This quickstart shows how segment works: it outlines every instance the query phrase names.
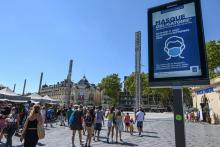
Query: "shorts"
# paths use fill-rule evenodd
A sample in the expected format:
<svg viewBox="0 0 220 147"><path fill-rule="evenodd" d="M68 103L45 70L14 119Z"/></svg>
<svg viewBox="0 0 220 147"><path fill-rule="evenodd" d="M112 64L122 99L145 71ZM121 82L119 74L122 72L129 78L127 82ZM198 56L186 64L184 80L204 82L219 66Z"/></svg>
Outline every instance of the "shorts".
<svg viewBox="0 0 220 147"><path fill-rule="evenodd" d="M108 120L107 125L109 128L113 126L113 121L112 120Z"/></svg>
<svg viewBox="0 0 220 147"><path fill-rule="evenodd" d="M126 127L129 127L130 125L130 123L125 123Z"/></svg>
<svg viewBox="0 0 220 147"><path fill-rule="evenodd" d="M143 122L142 121L138 121L137 124L138 129L139 128L143 128Z"/></svg>
<svg viewBox="0 0 220 147"><path fill-rule="evenodd" d="M97 123L94 125L94 129L100 131L102 128L102 123Z"/></svg>

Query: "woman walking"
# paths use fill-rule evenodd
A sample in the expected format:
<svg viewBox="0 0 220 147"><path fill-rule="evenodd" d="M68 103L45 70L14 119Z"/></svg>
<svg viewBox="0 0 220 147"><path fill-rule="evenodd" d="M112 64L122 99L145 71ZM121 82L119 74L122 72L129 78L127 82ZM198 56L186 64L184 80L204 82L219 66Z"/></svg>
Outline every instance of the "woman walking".
<svg viewBox="0 0 220 147"><path fill-rule="evenodd" d="M109 143L109 140L110 132L112 132L111 137L111 141L113 142L114 131L115 117L114 119L115 115L114 112L114 108L113 106L110 110L110 112L108 112L106 116L107 120L107 125L108 129L107 136L107 143Z"/></svg>
<svg viewBox="0 0 220 147"><path fill-rule="evenodd" d="M22 133L22 137L21 139L25 138L24 139L24 147L35 147L38 142L39 138L38 137L37 128L38 122L41 126L43 121L42 118L42 117L40 113L40 106L38 105L34 105L25 123Z"/></svg>
<svg viewBox="0 0 220 147"><path fill-rule="evenodd" d="M116 143L118 143L118 133L119 135L120 141L122 142L123 141L122 138L122 132L124 128L123 123L123 118L122 113L119 109L116 113L116 117L115 115L116 119L115 117L116 121L116 128L115 126L116 132Z"/></svg>

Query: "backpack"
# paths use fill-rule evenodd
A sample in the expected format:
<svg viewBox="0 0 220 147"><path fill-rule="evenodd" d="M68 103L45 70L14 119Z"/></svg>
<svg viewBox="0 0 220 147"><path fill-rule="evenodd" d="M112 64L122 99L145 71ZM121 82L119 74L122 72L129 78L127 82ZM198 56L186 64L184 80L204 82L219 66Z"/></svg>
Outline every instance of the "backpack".
<svg viewBox="0 0 220 147"><path fill-rule="evenodd" d="M71 115L68 123L69 123L69 127L72 128L73 123L74 125L75 117L74 116L75 112L74 110Z"/></svg>

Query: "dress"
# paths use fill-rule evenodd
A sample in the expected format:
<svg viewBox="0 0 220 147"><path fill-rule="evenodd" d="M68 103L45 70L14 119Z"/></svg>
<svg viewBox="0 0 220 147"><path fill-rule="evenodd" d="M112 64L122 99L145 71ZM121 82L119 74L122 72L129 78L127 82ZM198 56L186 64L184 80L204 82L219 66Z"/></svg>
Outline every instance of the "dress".
<svg viewBox="0 0 220 147"><path fill-rule="evenodd" d="M27 127L25 134L24 141L24 147L35 147L37 143L39 138L38 139L37 128L37 119L30 121L29 119Z"/></svg>

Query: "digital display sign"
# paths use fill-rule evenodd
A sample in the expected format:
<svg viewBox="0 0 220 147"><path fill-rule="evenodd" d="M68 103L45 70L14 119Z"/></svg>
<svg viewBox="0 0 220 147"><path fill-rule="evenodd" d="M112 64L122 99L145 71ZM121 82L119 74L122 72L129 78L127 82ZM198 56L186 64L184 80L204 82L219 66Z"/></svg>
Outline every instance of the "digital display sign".
<svg viewBox="0 0 220 147"><path fill-rule="evenodd" d="M200 0L185 0L181 1L175 2L152 8L148 10L148 20L149 58L149 82L162 81L179 81L196 78L203 79L208 79L207 69L205 48L202 22L201 15Z"/></svg>

